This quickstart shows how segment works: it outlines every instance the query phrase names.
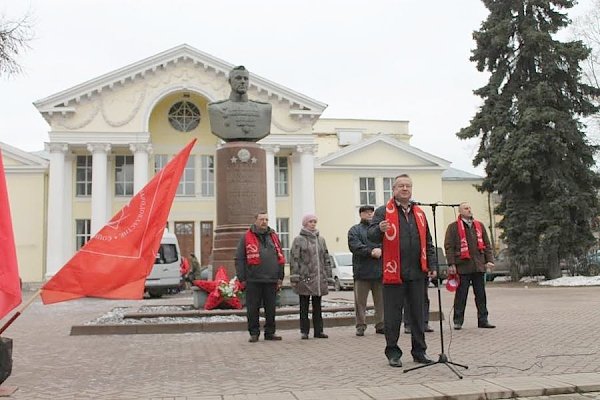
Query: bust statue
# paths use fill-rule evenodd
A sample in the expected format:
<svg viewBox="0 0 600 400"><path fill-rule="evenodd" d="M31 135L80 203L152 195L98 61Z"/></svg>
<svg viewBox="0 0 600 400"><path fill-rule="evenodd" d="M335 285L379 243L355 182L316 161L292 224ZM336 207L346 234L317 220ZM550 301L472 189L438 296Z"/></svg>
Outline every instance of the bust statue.
<svg viewBox="0 0 600 400"><path fill-rule="evenodd" d="M231 87L231 91L229 99L209 103L208 108L211 129L212 133L227 142L236 141L257 141L268 135L270 131L272 107L270 103L249 100L247 93L249 85L249 74L244 66L237 66L230 71L228 81Z"/></svg>

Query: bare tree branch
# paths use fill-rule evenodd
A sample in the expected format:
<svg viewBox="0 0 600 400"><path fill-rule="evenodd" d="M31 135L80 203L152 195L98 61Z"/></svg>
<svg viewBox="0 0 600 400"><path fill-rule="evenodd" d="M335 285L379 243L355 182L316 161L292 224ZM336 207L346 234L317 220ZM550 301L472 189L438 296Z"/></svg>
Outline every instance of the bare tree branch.
<svg viewBox="0 0 600 400"><path fill-rule="evenodd" d="M33 32L29 14L27 14L19 20L7 20L4 16L0 16L0 76L8 76L21 72L21 67L17 61L17 57L26 49L30 47L28 43L33 37Z"/></svg>
<svg viewBox="0 0 600 400"><path fill-rule="evenodd" d="M590 8L585 15L575 20L572 26L575 37L583 42L592 50L583 67L583 74L588 84L600 88L600 0L594 0Z"/></svg>
<svg viewBox="0 0 600 400"><path fill-rule="evenodd" d="M586 10L585 15L576 19L572 26L572 31L576 39L581 40L591 51L589 56L582 65L582 74L586 83L600 89L600 0L594 0L591 5L590 9ZM600 112L589 116L585 122L587 126L587 134L592 143L600 146ZM600 99L593 99L596 104L600 103Z"/></svg>

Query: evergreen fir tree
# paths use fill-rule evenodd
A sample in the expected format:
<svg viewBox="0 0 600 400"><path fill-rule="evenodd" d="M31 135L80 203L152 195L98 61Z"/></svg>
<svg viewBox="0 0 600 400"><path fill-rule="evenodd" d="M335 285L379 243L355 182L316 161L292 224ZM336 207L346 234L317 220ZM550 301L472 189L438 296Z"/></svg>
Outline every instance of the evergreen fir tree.
<svg viewBox="0 0 600 400"><path fill-rule="evenodd" d="M600 177L593 169L596 149L586 138L578 118L598 111L589 98L600 94L600 90L582 82L580 64L589 55L589 50L579 41L562 42L556 39L556 33L570 23L564 10L573 7L573 0L482 0L491 13L474 34L476 45L471 58L477 65L479 71L490 71L489 83L473 92L483 99L483 104L469 124L456 135L462 139L478 137L480 141L478 152L473 162L475 166L485 163L486 176L480 190L491 192L496 191L502 196L496 212L503 216L500 224L511 255L516 262L532 267L542 265L549 278L560 276L559 260L567 256L583 254L594 242L590 223L598 210L597 190L600 186Z"/></svg>

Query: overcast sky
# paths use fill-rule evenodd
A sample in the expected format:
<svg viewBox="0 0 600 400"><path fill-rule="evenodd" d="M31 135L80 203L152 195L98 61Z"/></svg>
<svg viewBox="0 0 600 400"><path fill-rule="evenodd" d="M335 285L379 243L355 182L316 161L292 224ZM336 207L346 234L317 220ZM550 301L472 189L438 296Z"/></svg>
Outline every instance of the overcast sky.
<svg viewBox="0 0 600 400"><path fill-rule="evenodd" d="M459 141L454 134L474 116L481 101L471 91L485 84L488 75L478 72L469 58L474 45L472 34L488 14L481 0L361 0L244 1L114 0L0 0L0 14L6 19L16 19L28 11L32 15L35 37L29 50L18 59L24 73L0 80L0 140L27 151L41 150L48 139L48 126L32 102L184 43L234 64L244 64L251 72L329 105L322 117L408 120L412 145L452 162L452 166L471 172L481 173L482 169L473 169L472 162L478 141ZM591 0L582 0L569 14L575 17L591 7Z"/></svg>

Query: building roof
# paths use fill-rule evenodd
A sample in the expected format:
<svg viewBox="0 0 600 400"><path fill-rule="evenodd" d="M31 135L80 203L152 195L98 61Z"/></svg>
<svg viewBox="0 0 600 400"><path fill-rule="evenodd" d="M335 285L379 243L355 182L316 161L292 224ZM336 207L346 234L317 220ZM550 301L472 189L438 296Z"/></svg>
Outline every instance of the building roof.
<svg viewBox="0 0 600 400"><path fill-rule="evenodd" d="M4 167L7 172L42 172L47 170L49 163L49 161L32 153L27 152L0 141L0 148L2 151L2 156L5 161L4 163ZM12 160L9 164L8 160Z"/></svg>
<svg viewBox="0 0 600 400"><path fill-rule="evenodd" d="M381 133L373 136L370 138L348 146L340 150L323 157L316 160L315 168L352 169L358 168L367 169L393 169L404 168L416 170L421 170L425 169L434 170L445 170L450 166L450 161L441 158L400 141L386 134ZM403 165L393 161L386 163L386 160L379 160L380 162L372 165L356 164L355 165L343 163L343 159L355 154L359 154L370 148L383 143L387 148L397 152L398 155L408 155L415 162L409 165Z"/></svg>
<svg viewBox="0 0 600 400"><path fill-rule="evenodd" d="M32 104L43 114L58 112L63 113L74 112L73 107L68 107L71 101L77 102L84 97L90 97L107 89L111 89L116 85L144 77L144 75L164 68L169 64L176 64L182 61L192 61L195 67L214 71L227 77L234 65L199 50L187 44L183 44L100 76L36 101ZM256 88L258 92L265 91L268 95L272 95L280 99L286 99L292 104L298 104L300 109L293 111L297 114L308 115L320 115L328 105L323 103L250 72L250 87Z"/></svg>
<svg viewBox="0 0 600 400"><path fill-rule="evenodd" d="M442 180L450 181L454 180L458 181L459 180L481 180L485 177L474 174L455 168L450 167L442 173Z"/></svg>

